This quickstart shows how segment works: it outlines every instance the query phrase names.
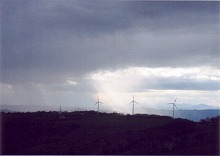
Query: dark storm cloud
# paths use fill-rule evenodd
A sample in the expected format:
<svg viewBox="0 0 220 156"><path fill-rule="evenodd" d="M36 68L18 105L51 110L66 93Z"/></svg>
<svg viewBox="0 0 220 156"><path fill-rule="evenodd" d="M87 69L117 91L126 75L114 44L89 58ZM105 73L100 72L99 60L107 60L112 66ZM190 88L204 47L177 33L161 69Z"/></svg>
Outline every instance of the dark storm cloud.
<svg viewBox="0 0 220 156"><path fill-rule="evenodd" d="M1 83L24 83L28 81L33 82L58 83L64 81L66 77L79 77L89 72L101 69L113 69L134 66L146 66L157 67L170 66L174 67L201 66L205 65L218 67L219 59L219 2L145 2L139 1L135 2L99 1L94 1L90 3L86 1L53 1L46 0L42 1L2 1L1 8Z"/></svg>

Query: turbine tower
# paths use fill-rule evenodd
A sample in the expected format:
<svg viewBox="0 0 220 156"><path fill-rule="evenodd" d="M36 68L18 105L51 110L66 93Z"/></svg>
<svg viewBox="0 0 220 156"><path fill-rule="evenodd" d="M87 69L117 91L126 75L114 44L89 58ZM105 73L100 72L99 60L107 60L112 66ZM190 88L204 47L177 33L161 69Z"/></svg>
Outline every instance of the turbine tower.
<svg viewBox="0 0 220 156"><path fill-rule="evenodd" d="M134 115L134 104L137 103L138 104L134 99L134 94L133 96L133 100L129 103L131 104L132 103L133 104L132 111L132 115Z"/></svg>
<svg viewBox="0 0 220 156"><path fill-rule="evenodd" d="M175 103L177 99L178 98L176 98L173 103L168 103L173 105L173 120L174 118L174 106L178 109Z"/></svg>
<svg viewBox="0 0 220 156"><path fill-rule="evenodd" d="M60 104L60 109L59 114L61 114L62 113L61 106Z"/></svg>
<svg viewBox="0 0 220 156"><path fill-rule="evenodd" d="M96 105L97 103L98 107L98 114L99 112L99 104L104 102L99 101L98 95L97 97L98 101L94 104Z"/></svg>

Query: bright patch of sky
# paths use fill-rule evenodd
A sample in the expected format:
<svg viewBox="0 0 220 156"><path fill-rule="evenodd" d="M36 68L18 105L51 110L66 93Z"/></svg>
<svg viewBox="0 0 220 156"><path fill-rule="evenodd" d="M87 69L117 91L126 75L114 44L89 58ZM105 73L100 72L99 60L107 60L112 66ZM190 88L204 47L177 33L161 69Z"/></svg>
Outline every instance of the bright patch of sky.
<svg viewBox="0 0 220 156"><path fill-rule="evenodd" d="M220 86L220 70L208 67L204 67L198 68L199 67L187 68L157 68L135 67L125 69L121 69L113 72L108 71L104 71L92 74L91 77L94 82L93 83L97 91L94 95L94 100L97 95L103 100L104 104L105 103L113 109L120 111L129 110L129 101L132 101L132 95L134 95L136 100L141 103L138 107L168 108L169 108L168 103L173 101L178 96L178 101L176 102L180 105L179 107L183 109L192 104L196 104L207 103L214 106L219 106L220 100L218 97ZM173 82L176 82L174 86Z"/></svg>

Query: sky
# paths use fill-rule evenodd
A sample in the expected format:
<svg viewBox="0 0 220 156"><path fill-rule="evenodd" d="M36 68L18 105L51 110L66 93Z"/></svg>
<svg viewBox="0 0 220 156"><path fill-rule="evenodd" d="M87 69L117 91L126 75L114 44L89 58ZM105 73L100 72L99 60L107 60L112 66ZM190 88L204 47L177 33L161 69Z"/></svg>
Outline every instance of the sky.
<svg viewBox="0 0 220 156"><path fill-rule="evenodd" d="M1 0L1 22L0 85L0 105L17 105L40 106L49 106L59 109L60 105L77 109L96 110L97 95L103 103L99 106L101 111L114 111L126 113L131 113L131 103L133 94L138 103L135 107L144 108L162 108L173 109L168 103L173 102L177 98L176 104L181 110L191 105L204 104L220 107L220 72L219 65L220 59L219 54L220 50L219 37L220 28L219 19L219 1L211 2L207 1L197 2L187 1L183 2L171 1L154 2L150 1L111 1L55 0Z"/></svg>

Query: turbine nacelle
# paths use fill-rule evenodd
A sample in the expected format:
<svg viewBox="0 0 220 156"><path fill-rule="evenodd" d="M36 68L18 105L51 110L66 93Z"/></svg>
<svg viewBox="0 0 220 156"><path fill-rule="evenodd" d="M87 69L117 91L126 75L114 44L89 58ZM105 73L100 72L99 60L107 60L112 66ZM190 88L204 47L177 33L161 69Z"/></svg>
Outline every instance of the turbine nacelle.
<svg viewBox="0 0 220 156"><path fill-rule="evenodd" d="M134 103L139 104L139 103L135 101L131 101L130 104Z"/></svg>
<svg viewBox="0 0 220 156"><path fill-rule="evenodd" d="M175 103L177 99L178 98L176 98L173 103L168 103L173 105L173 119L174 117L174 107L175 105L176 109L178 109Z"/></svg>
<svg viewBox="0 0 220 156"><path fill-rule="evenodd" d="M97 103L98 107L98 114L99 112L99 104L103 104L103 102L99 101L99 99L97 95L97 99L98 101L94 104L96 105Z"/></svg>
<svg viewBox="0 0 220 156"><path fill-rule="evenodd" d="M133 104L132 111L132 115L134 115L134 106L135 102L136 104L140 104L134 100L134 94L133 96L133 100L129 103L132 104Z"/></svg>

